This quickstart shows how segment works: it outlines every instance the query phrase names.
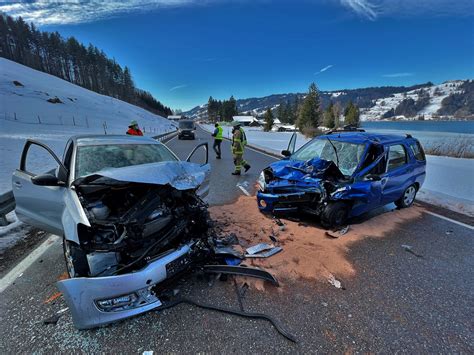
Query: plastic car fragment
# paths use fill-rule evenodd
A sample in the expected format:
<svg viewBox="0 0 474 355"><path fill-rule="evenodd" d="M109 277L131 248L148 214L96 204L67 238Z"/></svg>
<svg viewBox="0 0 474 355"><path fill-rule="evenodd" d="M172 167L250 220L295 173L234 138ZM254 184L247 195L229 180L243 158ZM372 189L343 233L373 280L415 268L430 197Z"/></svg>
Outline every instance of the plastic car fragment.
<svg viewBox="0 0 474 355"><path fill-rule="evenodd" d="M273 275L266 271L258 268L254 268L243 266L218 265L206 265L202 268L204 272L209 273L225 274L236 275L259 278L269 282L276 286L280 286L277 280Z"/></svg>

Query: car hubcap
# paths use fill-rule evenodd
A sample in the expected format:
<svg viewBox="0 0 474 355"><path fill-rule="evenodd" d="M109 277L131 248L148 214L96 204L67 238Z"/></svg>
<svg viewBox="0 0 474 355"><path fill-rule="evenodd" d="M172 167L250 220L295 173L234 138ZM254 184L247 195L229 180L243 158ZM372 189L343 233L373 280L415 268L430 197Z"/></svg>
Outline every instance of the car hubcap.
<svg viewBox="0 0 474 355"><path fill-rule="evenodd" d="M404 201L405 205L410 205L413 201L415 197L416 191L415 187L414 186L410 186L405 192L404 197Z"/></svg>

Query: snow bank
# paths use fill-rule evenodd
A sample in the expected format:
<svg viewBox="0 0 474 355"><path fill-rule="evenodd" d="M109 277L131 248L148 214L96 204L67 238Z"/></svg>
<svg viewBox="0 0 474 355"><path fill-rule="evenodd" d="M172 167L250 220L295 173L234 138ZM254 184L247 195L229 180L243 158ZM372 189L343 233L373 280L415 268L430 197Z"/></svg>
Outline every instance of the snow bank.
<svg viewBox="0 0 474 355"><path fill-rule="evenodd" d="M458 212L474 216L474 185L472 182L474 179L474 159L453 158L449 157L433 156L427 155L427 174L425 182L417 197L420 200ZM282 150L287 148L292 132L265 132L258 128L246 127L245 130L249 144L255 146L271 151L278 154ZM298 133L297 144L297 149L305 143L310 140ZM224 126L224 136L230 137L231 127ZM213 131L214 125L203 125L202 127L209 131ZM391 132L400 134L399 130L398 132Z"/></svg>
<svg viewBox="0 0 474 355"><path fill-rule="evenodd" d="M51 146L54 151L61 156L66 142L70 136L80 134L124 134L131 120L137 120L139 124L144 130L146 135L157 135L175 129L171 122L162 117L140 108L122 101L90 91L48 74L38 71L0 57L0 194L11 189L11 175L14 169L18 167L21 151L26 139L31 138L37 139ZM46 100L59 98L61 103L51 103Z"/></svg>

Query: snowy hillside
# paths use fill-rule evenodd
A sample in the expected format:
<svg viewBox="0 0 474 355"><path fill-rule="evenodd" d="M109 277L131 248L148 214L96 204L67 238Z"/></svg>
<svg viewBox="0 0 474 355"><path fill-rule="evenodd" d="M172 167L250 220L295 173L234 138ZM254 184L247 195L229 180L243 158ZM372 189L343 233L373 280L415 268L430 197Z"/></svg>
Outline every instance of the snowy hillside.
<svg viewBox="0 0 474 355"><path fill-rule="evenodd" d="M416 102L420 98L420 93L429 94L429 101L422 109L418 111L414 117L406 117L402 115L396 116L397 119L415 119L421 115L427 120L439 117L437 113L441 106L442 100L452 94L460 92L459 87L465 82L462 80L456 80L454 81L448 81L441 84L422 89L413 90L405 93L397 93L388 97L377 99L374 106L363 110L361 110L361 120L368 121L380 120L384 114L392 109L395 110L402 101L408 99L412 99Z"/></svg>
<svg viewBox="0 0 474 355"><path fill-rule="evenodd" d="M72 135L81 134L125 134L130 120L137 120L146 135L155 135L169 131L174 130L174 126L167 120L138 107L119 100L90 91L48 74L38 71L0 57L0 157L0 193L11 189L11 173L18 165L22 147L26 138L35 138L50 145L57 154L61 155L67 139Z"/></svg>
<svg viewBox="0 0 474 355"><path fill-rule="evenodd" d="M415 119L422 114L426 120L438 118L445 119L452 119L452 116L439 116L438 112L444 99L451 95L465 90L459 88L468 80L452 80L435 86L431 82L410 86L393 86L373 87L332 91L319 91L323 109L327 107L330 102L339 103L343 108L351 101L360 107L361 119L367 121L372 121L384 119L384 115L391 110L395 111L402 101L412 99L410 110L411 114L405 117L400 114L395 118L402 119ZM286 94L278 94L257 98L237 99L237 108L240 113L250 113L255 116L263 116L268 107L275 111L281 103L294 103L297 97L300 103L307 95L303 93L288 93ZM207 104L203 104L183 113L194 119L207 119ZM464 101L461 105L470 106ZM456 118L469 118L462 115ZM409 111L399 109L398 111ZM420 100L420 93L423 98ZM385 118L389 118L387 113Z"/></svg>

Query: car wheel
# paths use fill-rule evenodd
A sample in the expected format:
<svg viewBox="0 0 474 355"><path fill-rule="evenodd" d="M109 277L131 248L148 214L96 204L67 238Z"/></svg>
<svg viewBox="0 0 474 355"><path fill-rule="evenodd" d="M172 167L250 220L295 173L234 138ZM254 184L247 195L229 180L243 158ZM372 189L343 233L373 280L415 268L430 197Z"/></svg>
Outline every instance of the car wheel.
<svg viewBox="0 0 474 355"><path fill-rule="evenodd" d="M408 187L404 192L402 196L399 200L395 201L396 206L400 208L405 208L410 207L413 203L415 199L417 191L416 185L414 184Z"/></svg>
<svg viewBox="0 0 474 355"><path fill-rule="evenodd" d="M83 250L74 243L67 240L63 237L63 251L66 264L67 271L70 278L89 276L89 267L86 254Z"/></svg>
<svg viewBox="0 0 474 355"><path fill-rule="evenodd" d="M348 218L349 214L349 206L345 203L341 201L336 202L330 202L324 209L322 213L320 218L322 226L326 228L329 228L341 226L345 224Z"/></svg>

